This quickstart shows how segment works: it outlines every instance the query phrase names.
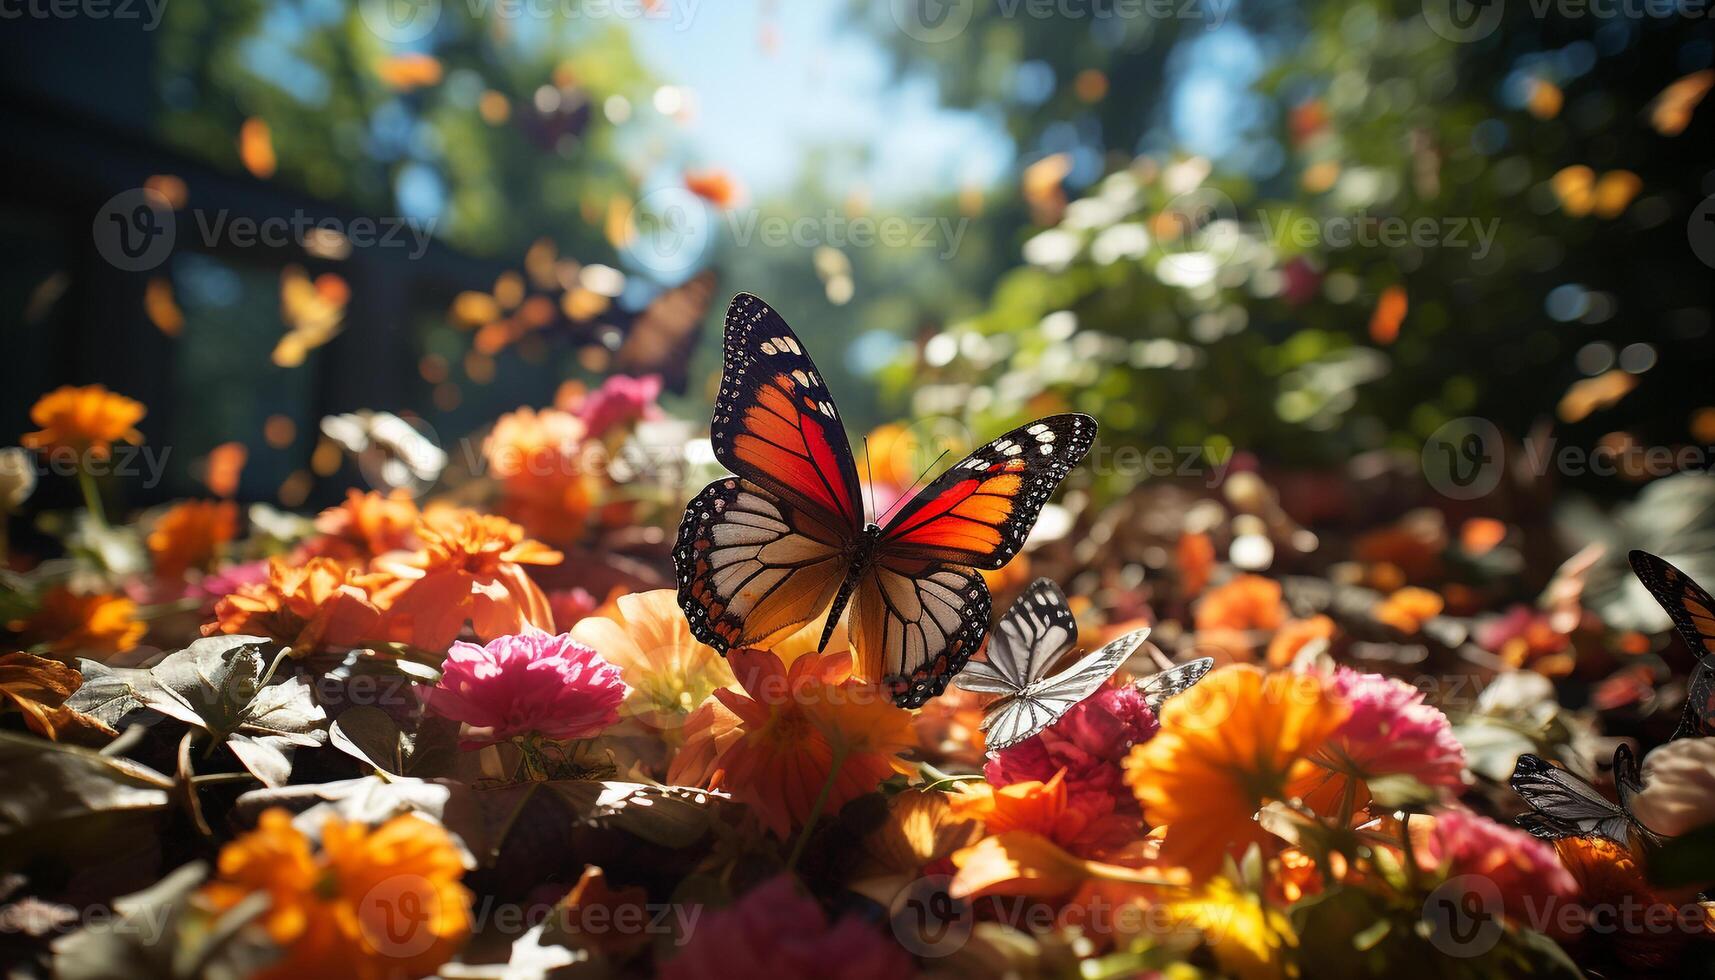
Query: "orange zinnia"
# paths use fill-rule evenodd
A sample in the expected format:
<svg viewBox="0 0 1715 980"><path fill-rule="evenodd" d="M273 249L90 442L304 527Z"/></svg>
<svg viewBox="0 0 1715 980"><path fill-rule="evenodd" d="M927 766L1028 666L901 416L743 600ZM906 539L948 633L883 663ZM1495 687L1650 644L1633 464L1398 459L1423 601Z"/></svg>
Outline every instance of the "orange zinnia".
<svg viewBox="0 0 1715 980"><path fill-rule="evenodd" d="M1407 634L1418 632L1426 621L1441 613L1445 604L1441 596L1432 591L1417 587L1406 587L1395 592L1378 604L1373 614L1377 620Z"/></svg>
<svg viewBox="0 0 1715 980"><path fill-rule="evenodd" d="M1272 668L1285 668L1290 666L1301 650L1312 642L1332 640L1335 630L1335 624L1329 616L1318 614L1305 619L1289 621L1282 626L1270 642L1267 649L1267 663Z"/></svg>
<svg viewBox="0 0 1715 980"><path fill-rule="evenodd" d="M364 493L354 489L348 489L345 501L320 513L315 520L315 528L324 539L311 545L313 550L334 558L368 559L388 552L407 548L411 542L411 533L421 516L416 503L406 491L399 489L385 495L378 491Z"/></svg>
<svg viewBox="0 0 1715 980"><path fill-rule="evenodd" d="M598 457L589 454L600 449L599 443L590 443L585 422L570 413L554 409L535 410L525 407L499 418L483 446L485 460L502 490L501 510L533 533L556 543L569 544L581 538L600 489Z"/></svg>
<svg viewBox="0 0 1715 980"><path fill-rule="evenodd" d="M11 629L23 637L27 645L42 644L51 652L59 654L81 653L107 657L135 648L147 631L147 625L135 619L136 605L131 599L116 595L80 595L63 586L57 586L42 593L37 610L25 619L11 624Z"/></svg>
<svg viewBox="0 0 1715 980"><path fill-rule="evenodd" d="M1208 592L1199 603L1195 617L1196 630L1275 630L1285 621L1285 608L1282 601L1282 589L1278 582L1261 576L1247 574L1240 575Z"/></svg>
<svg viewBox="0 0 1715 980"><path fill-rule="evenodd" d="M270 901L256 921L283 955L254 976L265 978L333 976L378 980L429 975L459 949L470 930L470 892L458 883L463 871L459 853L445 829L413 814L398 815L375 829L331 817L323 827L321 853L313 854L310 841L293 826L289 812L276 808L262 813L257 829L224 846L218 859L219 878L202 887L199 897L216 912L226 912L255 893L265 893Z"/></svg>
<svg viewBox="0 0 1715 980"><path fill-rule="evenodd" d="M204 636L220 633L269 636L291 647L299 655L329 647L348 648L378 642L381 631L381 613L355 571L327 558L313 558L298 566L278 557L269 559L267 581L244 586L216 602L217 621L203 626Z"/></svg>
<svg viewBox="0 0 1715 980"><path fill-rule="evenodd" d="M206 570L236 534L237 506L233 501L185 501L171 507L159 517L146 540L156 574L164 578L177 579L193 568Z"/></svg>
<svg viewBox="0 0 1715 980"><path fill-rule="evenodd" d="M526 539L522 528L506 519L462 509L426 513L414 532L422 547L412 554L383 557L375 563L376 569L397 579L378 597L389 610L388 624L391 637L426 651L445 651L469 621L482 641L518 633L527 625L555 633L549 601L522 566L558 564L564 556L535 540Z"/></svg>
<svg viewBox="0 0 1715 980"><path fill-rule="evenodd" d="M79 453L87 451L97 458L106 458L114 442L138 443L143 438L135 426L147 412L142 403L112 392L100 384L83 387L63 386L41 397L31 409L31 419L41 430L25 434L20 441L25 447L48 451L63 448Z"/></svg>
<svg viewBox="0 0 1715 980"><path fill-rule="evenodd" d="M1310 758L1334 735L1351 711L1323 678L1313 675L1267 674L1245 664L1218 668L1195 687L1166 703L1162 711L1160 731L1149 741L1133 749L1125 764L1128 780L1151 822L1167 826L1162 856L1166 863L1183 866L1201 880L1217 870L1225 854L1267 837L1253 817L1267 800L1284 798L1292 781L1314 769Z"/></svg>
<svg viewBox="0 0 1715 980"><path fill-rule="evenodd" d="M802 655L787 669L773 652L740 648L729 657L743 692L721 689L713 695L737 720L737 733L713 765L726 773L721 786L752 807L767 827L781 838L808 821L824 789L823 812L833 812L847 801L871 792L892 773L906 774L913 770L898 755L915 745L910 713L893 705L876 687L852 680L850 654Z"/></svg>
<svg viewBox="0 0 1715 980"><path fill-rule="evenodd" d="M1046 783L1032 780L1013 783L997 788L986 782L974 782L960 787L960 792L949 794L953 814L958 818L980 820L989 834L998 834L1013 830L1029 831L1047 837L1064 847L1076 840L1088 822L1083 812L1069 806L1064 780L1066 771L1061 768Z"/></svg>

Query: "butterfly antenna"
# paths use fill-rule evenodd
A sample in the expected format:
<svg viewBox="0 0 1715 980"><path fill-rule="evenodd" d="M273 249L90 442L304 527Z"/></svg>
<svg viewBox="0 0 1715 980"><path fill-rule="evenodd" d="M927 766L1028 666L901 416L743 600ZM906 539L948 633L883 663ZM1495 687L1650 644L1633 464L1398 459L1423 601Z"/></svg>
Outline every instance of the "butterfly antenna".
<svg viewBox="0 0 1715 980"><path fill-rule="evenodd" d="M866 474L868 482L870 498L869 508L872 513L876 507L875 489L871 459L867 436L863 436L863 442Z"/></svg>
<svg viewBox="0 0 1715 980"><path fill-rule="evenodd" d="M943 450L919 475L912 483L894 502L889 508L887 512L877 516L875 523L879 524L896 508L902 503L911 497L917 486L924 478L947 454L948 450Z"/></svg>

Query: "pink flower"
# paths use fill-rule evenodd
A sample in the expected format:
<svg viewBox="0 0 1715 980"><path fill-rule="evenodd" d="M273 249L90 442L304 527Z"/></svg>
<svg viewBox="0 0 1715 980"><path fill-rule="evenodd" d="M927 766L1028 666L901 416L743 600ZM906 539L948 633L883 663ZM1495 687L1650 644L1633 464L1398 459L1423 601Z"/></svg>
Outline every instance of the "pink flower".
<svg viewBox="0 0 1715 980"><path fill-rule="evenodd" d="M1533 905L1539 911L1548 901L1570 899L1579 894L1577 882L1561 863L1553 846L1524 832L1465 810L1451 809L1436 812L1431 826L1424 832L1414 819L1412 839L1419 868L1427 872L1445 872L1448 876L1475 875L1494 883L1508 915L1522 919Z"/></svg>
<svg viewBox="0 0 1715 980"><path fill-rule="evenodd" d="M593 736L618 720L618 707L630 691L617 668L592 649L573 641L568 634L554 635L528 627L520 634L495 638L484 646L454 641L445 662L442 679L424 698L432 711L465 724L473 730L460 746L468 750L532 734L558 739L574 739Z"/></svg>
<svg viewBox="0 0 1715 980"><path fill-rule="evenodd" d="M607 378L599 388L584 399L577 412L591 437L600 438L616 428L654 417L658 412L656 403L662 390L662 381L660 375L649 375L638 377L615 375Z"/></svg>
<svg viewBox="0 0 1715 980"><path fill-rule="evenodd" d="M750 891L733 906L707 914L697 922L684 946L657 973L664 980L723 980L730 977L764 977L773 980L843 980L875 977L910 978L918 973L906 952L892 939L858 917L848 916L831 925L818 902L801 894L792 877L783 874Z"/></svg>
<svg viewBox="0 0 1715 980"><path fill-rule="evenodd" d="M1365 780L1388 775L1407 775L1432 788L1456 793L1465 785L1466 755L1443 712L1424 702L1422 691L1399 680L1342 667L1335 672L1334 687L1341 697L1352 705L1352 714L1327 746L1312 759L1318 764L1312 774L1294 783L1292 791L1316 811L1325 815L1343 812L1350 816L1370 802Z"/></svg>
<svg viewBox="0 0 1715 980"><path fill-rule="evenodd" d="M1136 798L1126 785L1121 764L1133 745L1149 740L1160 725L1139 691L1129 685L1103 688L1073 707L1068 713L1040 734L1002 750L985 765L985 778L996 788L1024 781L1047 782L1063 769L1069 807L1083 811L1092 823L1118 811L1136 813Z"/></svg>

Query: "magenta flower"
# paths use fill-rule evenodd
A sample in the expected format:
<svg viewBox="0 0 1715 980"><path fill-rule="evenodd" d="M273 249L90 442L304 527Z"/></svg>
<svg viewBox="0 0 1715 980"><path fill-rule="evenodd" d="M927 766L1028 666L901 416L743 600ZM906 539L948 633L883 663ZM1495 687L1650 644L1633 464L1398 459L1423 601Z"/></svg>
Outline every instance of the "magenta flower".
<svg viewBox="0 0 1715 980"><path fill-rule="evenodd" d="M606 379L599 388L584 399L576 414L583 421L590 436L599 439L616 428L654 417L658 411L656 404L662 389L662 379L657 375L633 376L615 375Z"/></svg>
<svg viewBox="0 0 1715 980"><path fill-rule="evenodd" d="M748 892L734 906L707 914L696 923L682 947L657 973L665 980L723 980L730 977L813 978L832 980L884 977L906 980L918 974L911 959L897 943L857 916L846 916L831 925L817 901L802 894L790 875L781 875Z"/></svg>
<svg viewBox="0 0 1715 980"><path fill-rule="evenodd" d="M467 750L534 734L560 740L591 737L618 720L618 708L629 692L618 667L607 662L595 650L573 641L567 633L555 636L529 627L518 635L498 637L483 646L462 642L452 643L439 684L424 696L428 707L439 715L465 723L471 730L460 746Z"/></svg>
<svg viewBox="0 0 1715 980"><path fill-rule="evenodd" d="M1417 865L1425 872L1443 872L1450 877L1473 875L1487 879L1498 891L1508 914L1519 918L1532 904L1541 909L1547 901L1571 899L1579 893L1577 882L1562 864L1553 846L1522 831L1459 808L1436 812L1426 834L1420 832L1419 818L1415 818L1412 837Z"/></svg>
<svg viewBox="0 0 1715 980"><path fill-rule="evenodd" d="M1444 713L1425 702L1419 689L1396 679L1341 667L1335 672L1334 685L1341 698L1352 705L1352 713L1336 735L1313 760L1320 766L1314 774L1294 785L1293 792L1320 814L1353 813L1370 803L1364 780L1391 775L1406 775L1431 788L1456 794L1465 784L1466 760L1464 750Z"/></svg>
<svg viewBox="0 0 1715 980"><path fill-rule="evenodd" d="M1059 771L1064 769L1069 806L1083 812L1092 825L1117 812L1136 814L1136 798L1125 783L1122 762L1133 745L1149 740L1160 725L1137 688L1128 685L1103 688L1078 704L1047 729L1029 739L1003 749L984 766L985 778L996 788L1024 781L1048 782Z"/></svg>

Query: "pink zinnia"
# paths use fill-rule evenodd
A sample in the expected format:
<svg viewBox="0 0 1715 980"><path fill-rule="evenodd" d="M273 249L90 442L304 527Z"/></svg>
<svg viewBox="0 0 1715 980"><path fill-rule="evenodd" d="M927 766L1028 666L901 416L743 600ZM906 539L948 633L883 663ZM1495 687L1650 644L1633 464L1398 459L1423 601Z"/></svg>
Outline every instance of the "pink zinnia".
<svg viewBox="0 0 1715 980"><path fill-rule="evenodd" d="M629 692L619 669L566 634L556 636L528 627L520 634L495 638L483 647L461 641L452 643L439 684L425 695L428 706L438 714L464 723L473 730L460 746L468 750L532 734L558 739L574 739L592 736L617 721L619 706Z"/></svg>
<svg viewBox="0 0 1715 980"><path fill-rule="evenodd" d="M1516 918L1526 915L1532 906L1540 910L1550 901L1569 899L1578 895L1578 883L1562 864L1553 846L1523 831L1464 810L1450 809L1437 812L1426 834L1414 819L1412 839L1419 868L1427 872L1444 872L1450 877L1475 874L1495 884L1508 914Z"/></svg>
<svg viewBox="0 0 1715 980"><path fill-rule="evenodd" d="M653 417L657 411L656 403L662 390L662 378L657 375L636 376L614 375L606 379L600 387L585 398L576 414L584 423L591 437L600 438L616 428Z"/></svg>
<svg viewBox="0 0 1715 980"><path fill-rule="evenodd" d="M1464 788L1467 758L1444 713L1425 702L1421 690L1396 679L1341 667L1334 674L1334 686L1340 697L1352 705L1352 713L1336 735L1314 758L1319 768L1291 789L1316 811L1324 815L1345 812L1350 815L1370 803L1364 780L1391 775L1406 775L1431 788L1451 793Z"/></svg>
<svg viewBox="0 0 1715 980"><path fill-rule="evenodd" d="M1069 806L1084 812L1092 823L1121 809L1129 813L1137 811L1136 799L1126 785L1121 764L1133 745L1149 740L1160 725L1137 688L1127 685L1103 688L1075 706L1049 728L1031 738L1002 750L985 765L984 775L995 788L1026 781L1047 782L1063 769Z"/></svg>
<svg viewBox="0 0 1715 980"><path fill-rule="evenodd" d="M831 925L819 904L801 893L791 877L783 874L750 891L733 906L704 915L693 927L682 948L657 973L665 980L723 980L730 977L762 977L780 980L807 978L838 980L878 977L905 978L917 976L912 960L896 942L862 919L850 915Z"/></svg>

